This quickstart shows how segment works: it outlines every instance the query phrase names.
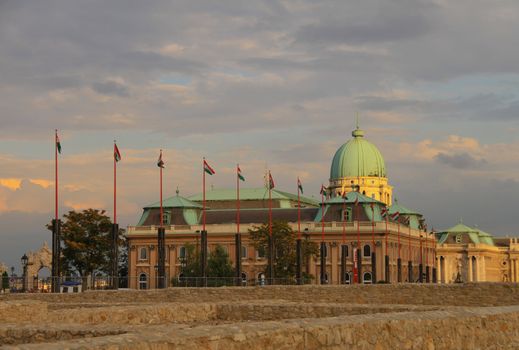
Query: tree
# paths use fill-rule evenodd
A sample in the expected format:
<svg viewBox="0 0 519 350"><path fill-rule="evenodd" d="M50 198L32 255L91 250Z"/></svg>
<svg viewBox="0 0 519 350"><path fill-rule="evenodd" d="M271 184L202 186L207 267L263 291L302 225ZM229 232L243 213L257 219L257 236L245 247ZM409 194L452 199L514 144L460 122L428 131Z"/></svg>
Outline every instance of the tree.
<svg viewBox="0 0 519 350"><path fill-rule="evenodd" d="M215 249L209 254L207 271L208 277L219 278L232 278L234 275L234 271L233 267L230 262L228 253L225 250L222 245L216 245Z"/></svg>
<svg viewBox="0 0 519 350"><path fill-rule="evenodd" d="M128 248L127 241L126 241L121 244L121 245L119 249L119 254L118 261L119 265L118 267L119 287L122 288L128 288Z"/></svg>
<svg viewBox="0 0 519 350"><path fill-rule="evenodd" d="M9 284L9 277L7 272L5 270L2 275L2 290L5 292L6 289L9 289L10 285Z"/></svg>
<svg viewBox="0 0 519 350"><path fill-rule="evenodd" d="M208 286L219 286L233 283L234 269L230 262L228 254L221 245L217 245L209 254L207 265L207 277L211 278L208 282ZM201 247L188 243L184 245L185 249L185 255L181 261L181 273L182 275L178 280L174 279L173 284L181 283L179 285L199 286L203 284L199 277L202 277L201 268L201 262L199 248Z"/></svg>
<svg viewBox="0 0 519 350"><path fill-rule="evenodd" d="M273 261L274 267L274 276L277 278L295 278L296 270L296 234L286 222L278 222L276 221L272 223L272 234L274 246L274 257ZM255 226L249 230L250 238L254 247L263 255L268 257L269 251L268 247L269 237L269 229L268 222L260 226ZM302 241L303 266L305 266L309 257L318 255L318 247L316 243L312 242L306 237Z"/></svg>
<svg viewBox="0 0 519 350"><path fill-rule="evenodd" d="M80 212L70 211L62 217L64 218L61 228L62 250L62 260L63 272L68 273L78 273L81 277L85 277L95 272L110 273L111 249L111 235L112 223L110 218L106 215L104 210L91 209L87 209ZM124 243L124 229L119 229L119 240L121 247ZM52 225L48 224L47 228L52 230Z"/></svg>

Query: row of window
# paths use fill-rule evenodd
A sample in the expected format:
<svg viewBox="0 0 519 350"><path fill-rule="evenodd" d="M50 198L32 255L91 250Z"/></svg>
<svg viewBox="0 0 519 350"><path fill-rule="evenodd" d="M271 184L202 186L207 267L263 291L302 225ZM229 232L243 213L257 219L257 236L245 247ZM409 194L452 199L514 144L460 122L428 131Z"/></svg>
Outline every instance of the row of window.
<svg viewBox="0 0 519 350"><path fill-rule="evenodd" d="M149 287L148 275L142 272L139 276L139 282L138 289L148 289ZM372 284L372 272L364 272L362 276L362 283L367 284ZM344 276L344 284L348 284L352 283L353 279L353 272L346 272ZM243 272L241 275L242 284L246 284L248 280L247 274ZM257 276L258 281L266 280L264 273L259 273ZM328 275L326 272L325 276L325 280L329 283ZM184 277L180 273L178 277L180 279Z"/></svg>
<svg viewBox="0 0 519 350"><path fill-rule="evenodd" d="M143 261L148 260L148 247L140 247L139 250L138 260ZM367 244L363 246L363 257L371 257L371 246ZM187 256L187 252L186 247L182 246L179 249L179 258L182 259ZM248 256L248 250L246 246L241 246L241 255L242 259L246 259ZM261 250L256 251L256 258L265 258L266 256L265 252ZM328 247L329 246L325 245L324 257L328 257ZM346 250L345 255L349 257L349 246L345 245ZM223 248L227 251L227 246ZM167 250L166 251L166 261L167 259Z"/></svg>

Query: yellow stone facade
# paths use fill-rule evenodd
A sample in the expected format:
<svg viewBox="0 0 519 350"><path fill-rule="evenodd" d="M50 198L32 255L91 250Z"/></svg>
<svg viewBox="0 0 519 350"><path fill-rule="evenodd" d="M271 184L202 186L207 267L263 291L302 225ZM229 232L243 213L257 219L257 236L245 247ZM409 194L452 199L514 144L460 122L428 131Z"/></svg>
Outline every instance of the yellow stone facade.
<svg viewBox="0 0 519 350"><path fill-rule="evenodd" d="M470 243L466 244L453 242L438 244L436 251L436 262L438 279L438 283L472 282L519 282L519 238L494 238L496 245Z"/></svg>
<svg viewBox="0 0 519 350"><path fill-rule="evenodd" d="M389 183L388 178L382 177L364 177L346 177L338 179L330 179L329 187L334 195L339 196L343 193L355 191L359 188L359 192L371 198L384 203L388 206L392 206L392 195L393 187Z"/></svg>

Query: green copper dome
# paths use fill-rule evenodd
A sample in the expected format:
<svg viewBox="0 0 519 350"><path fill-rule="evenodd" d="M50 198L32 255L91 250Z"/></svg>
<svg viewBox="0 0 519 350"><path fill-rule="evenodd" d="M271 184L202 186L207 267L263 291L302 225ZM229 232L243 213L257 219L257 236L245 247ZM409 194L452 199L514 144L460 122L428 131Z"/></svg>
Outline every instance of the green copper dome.
<svg viewBox="0 0 519 350"><path fill-rule="evenodd" d="M371 143L364 139L364 132L358 128L352 132L353 138L341 146L337 151L334 156L331 167L330 176L331 180L347 177L363 177L367 176L378 177L386 177L385 162L379 150Z"/></svg>

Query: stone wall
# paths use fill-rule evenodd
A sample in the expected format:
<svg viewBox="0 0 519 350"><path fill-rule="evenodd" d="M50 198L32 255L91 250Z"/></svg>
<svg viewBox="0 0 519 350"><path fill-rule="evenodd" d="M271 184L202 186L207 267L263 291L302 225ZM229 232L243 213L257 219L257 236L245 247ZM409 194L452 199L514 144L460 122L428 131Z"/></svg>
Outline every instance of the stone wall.
<svg viewBox="0 0 519 350"><path fill-rule="evenodd" d="M479 348L502 349L519 349L519 286L515 284L487 284L447 285L299 286L279 286L248 288L179 288L156 291L109 291L62 295L56 294L13 294L0 296L0 347L14 345L18 349L126 349L259 349L470 349Z"/></svg>
<svg viewBox="0 0 519 350"><path fill-rule="evenodd" d="M519 305L519 284L491 283L436 285L432 284L360 285L336 286L281 286L247 287L195 288L172 288L165 290L133 291L95 291L78 294L22 294L0 295L0 300L22 300L26 299L66 303L122 303L163 302L205 302L263 300L285 300L307 302L322 302L368 304L404 304L427 305L468 306L484 306Z"/></svg>

